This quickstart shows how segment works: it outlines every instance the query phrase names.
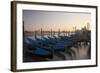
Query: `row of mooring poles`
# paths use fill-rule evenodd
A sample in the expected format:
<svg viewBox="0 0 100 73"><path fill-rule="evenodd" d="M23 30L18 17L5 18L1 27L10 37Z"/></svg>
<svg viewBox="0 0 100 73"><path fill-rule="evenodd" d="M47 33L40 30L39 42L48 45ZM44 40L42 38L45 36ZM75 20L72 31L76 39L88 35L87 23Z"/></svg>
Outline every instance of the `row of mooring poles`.
<svg viewBox="0 0 100 73"><path fill-rule="evenodd" d="M49 34L46 34L47 35L52 37L53 36L56 34L59 36L62 34L60 33L63 33L63 36L69 36L70 34L70 32L65 31L65 32L61 32L59 28L57 32L52 30L52 29L48 32L46 32L47 33ZM44 32L42 28L41 27L40 31L34 31L34 37L36 40L37 36L41 36L42 39L44 36L45 36L45 31Z"/></svg>
<svg viewBox="0 0 100 73"><path fill-rule="evenodd" d="M41 27L41 38L45 37L44 36L44 32Z"/></svg>
<svg viewBox="0 0 100 73"><path fill-rule="evenodd" d="M34 33L34 37L36 40L37 36L37 31L35 31Z"/></svg>

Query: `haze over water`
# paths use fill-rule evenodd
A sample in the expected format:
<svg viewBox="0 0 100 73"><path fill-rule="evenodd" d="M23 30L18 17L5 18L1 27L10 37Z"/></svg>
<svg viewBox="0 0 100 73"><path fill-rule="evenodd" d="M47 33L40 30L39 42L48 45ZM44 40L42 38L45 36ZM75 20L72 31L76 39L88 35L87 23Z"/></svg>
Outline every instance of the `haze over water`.
<svg viewBox="0 0 100 73"><path fill-rule="evenodd" d="M31 31L40 30L42 27L42 29L47 31L53 29L51 30L58 31L60 28L60 31L64 31L62 30L68 31L72 31L73 29L73 27L75 27L79 29L80 29L85 26L87 26L87 22L88 23L90 24L91 18L91 14L89 13L76 13L68 12L64 12L56 11L58 12L52 11L44 11L30 10L23 10L23 14L24 28L25 31Z"/></svg>

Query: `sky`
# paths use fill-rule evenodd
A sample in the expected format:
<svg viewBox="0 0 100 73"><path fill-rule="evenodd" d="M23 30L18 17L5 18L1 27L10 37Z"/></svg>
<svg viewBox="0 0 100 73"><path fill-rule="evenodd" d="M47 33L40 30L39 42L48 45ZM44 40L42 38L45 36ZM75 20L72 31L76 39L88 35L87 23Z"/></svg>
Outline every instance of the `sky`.
<svg viewBox="0 0 100 73"><path fill-rule="evenodd" d="M60 28L60 31L72 31L74 26L75 27L78 29L82 29L81 28L88 25L86 24L89 23L90 25L91 19L91 14L89 13L81 13L75 12L77 13L72 12L68 12L54 11L46 11L32 10L23 10L23 14L24 28L25 31L31 31L40 30L42 27L42 29L47 31L53 29L51 30L58 31Z"/></svg>

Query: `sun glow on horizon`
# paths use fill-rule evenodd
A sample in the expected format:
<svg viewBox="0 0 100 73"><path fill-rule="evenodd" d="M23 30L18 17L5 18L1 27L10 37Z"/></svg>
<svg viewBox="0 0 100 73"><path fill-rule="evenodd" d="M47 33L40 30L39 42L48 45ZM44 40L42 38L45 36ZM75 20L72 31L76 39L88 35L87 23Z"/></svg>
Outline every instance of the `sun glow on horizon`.
<svg viewBox="0 0 100 73"><path fill-rule="evenodd" d="M89 13L77 13L65 12L61 12L47 11L43 11L29 10L23 10L23 14L24 28L25 31L34 31L41 30L41 29L45 31L49 31L51 30L56 31L60 30L61 31L74 31L76 29L82 29L83 27L87 27L87 24L91 24L90 22L91 20L91 14ZM90 29L90 25L89 26L88 28Z"/></svg>

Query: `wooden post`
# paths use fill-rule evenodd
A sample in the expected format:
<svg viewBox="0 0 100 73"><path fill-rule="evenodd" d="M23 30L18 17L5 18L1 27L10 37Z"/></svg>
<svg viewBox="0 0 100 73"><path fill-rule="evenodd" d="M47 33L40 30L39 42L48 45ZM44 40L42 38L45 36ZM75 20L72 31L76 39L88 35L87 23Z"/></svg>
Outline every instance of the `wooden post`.
<svg viewBox="0 0 100 73"><path fill-rule="evenodd" d="M51 30L51 37L52 35L52 28Z"/></svg>
<svg viewBox="0 0 100 73"><path fill-rule="evenodd" d="M58 29L58 36L60 36L60 29Z"/></svg>
<svg viewBox="0 0 100 73"><path fill-rule="evenodd" d="M34 37L36 40L37 36L37 31L34 31Z"/></svg>
<svg viewBox="0 0 100 73"><path fill-rule="evenodd" d="M66 30L66 36L68 36L68 32Z"/></svg>
<svg viewBox="0 0 100 73"><path fill-rule="evenodd" d="M41 27L41 39L43 35L42 29Z"/></svg>
<svg viewBox="0 0 100 73"><path fill-rule="evenodd" d="M53 31L53 35L55 35L55 31Z"/></svg>
<svg viewBox="0 0 100 73"><path fill-rule="evenodd" d="M44 37L45 33L42 28L42 39Z"/></svg>

